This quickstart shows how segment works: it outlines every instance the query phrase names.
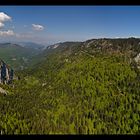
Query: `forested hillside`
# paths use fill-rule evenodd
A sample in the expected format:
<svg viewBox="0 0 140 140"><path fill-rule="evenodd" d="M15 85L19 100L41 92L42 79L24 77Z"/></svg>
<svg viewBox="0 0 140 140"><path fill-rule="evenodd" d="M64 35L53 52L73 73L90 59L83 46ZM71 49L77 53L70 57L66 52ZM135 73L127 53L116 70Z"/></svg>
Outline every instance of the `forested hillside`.
<svg viewBox="0 0 140 140"><path fill-rule="evenodd" d="M138 64L135 60L135 58L140 52L140 39L131 38L127 39L94 39L83 42L69 43L65 42L56 46L51 46L48 48L41 54L32 59L33 63L28 69L14 73L21 78L17 81L16 78L11 85L1 85L1 87L9 92L9 94L5 96L0 95L0 128L1 134L139 134L140 130L140 69L138 68Z"/></svg>
<svg viewBox="0 0 140 140"><path fill-rule="evenodd" d="M27 68L28 63L29 65L29 60L34 56L40 53L40 50L34 49L36 48L27 47L23 47L19 45L11 43L0 43L0 59L2 59L12 67L16 70L18 70L22 69Z"/></svg>

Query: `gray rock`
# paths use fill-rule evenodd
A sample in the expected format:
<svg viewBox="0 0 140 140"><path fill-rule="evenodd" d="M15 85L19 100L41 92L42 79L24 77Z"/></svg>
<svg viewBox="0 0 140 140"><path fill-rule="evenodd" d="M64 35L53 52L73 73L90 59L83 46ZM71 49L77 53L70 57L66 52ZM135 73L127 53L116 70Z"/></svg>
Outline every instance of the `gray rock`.
<svg viewBox="0 0 140 140"><path fill-rule="evenodd" d="M8 92L0 87L0 93L6 95L7 95Z"/></svg>

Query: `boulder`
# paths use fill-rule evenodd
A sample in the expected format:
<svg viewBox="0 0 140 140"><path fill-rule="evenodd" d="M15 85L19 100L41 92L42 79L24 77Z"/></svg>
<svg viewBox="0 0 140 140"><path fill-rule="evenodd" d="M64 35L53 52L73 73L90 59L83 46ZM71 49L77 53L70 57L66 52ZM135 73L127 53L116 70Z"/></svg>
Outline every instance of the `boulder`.
<svg viewBox="0 0 140 140"><path fill-rule="evenodd" d="M4 95L7 95L7 91L3 89L0 87L0 93Z"/></svg>

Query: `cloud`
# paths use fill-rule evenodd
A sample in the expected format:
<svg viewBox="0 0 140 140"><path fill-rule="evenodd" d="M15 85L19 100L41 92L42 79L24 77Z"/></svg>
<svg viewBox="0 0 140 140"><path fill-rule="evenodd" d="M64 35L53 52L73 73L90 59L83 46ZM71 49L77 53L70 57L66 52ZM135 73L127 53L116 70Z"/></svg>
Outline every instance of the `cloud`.
<svg viewBox="0 0 140 140"><path fill-rule="evenodd" d="M0 36L12 36L16 34L12 31L14 30L10 30L6 31L0 31Z"/></svg>
<svg viewBox="0 0 140 140"><path fill-rule="evenodd" d="M4 25L4 24L0 22L0 27L1 29Z"/></svg>
<svg viewBox="0 0 140 140"><path fill-rule="evenodd" d="M42 25L32 24L33 29L37 31L43 30L44 28Z"/></svg>
<svg viewBox="0 0 140 140"><path fill-rule="evenodd" d="M20 39L24 39L33 38L33 35L32 35L28 33L19 33L21 34L17 33L16 32L15 36Z"/></svg>
<svg viewBox="0 0 140 140"><path fill-rule="evenodd" d="M6 14L2 12L0 12L0 28L4 27L4 22L12 20L11 19L11 17Z"/></svg>

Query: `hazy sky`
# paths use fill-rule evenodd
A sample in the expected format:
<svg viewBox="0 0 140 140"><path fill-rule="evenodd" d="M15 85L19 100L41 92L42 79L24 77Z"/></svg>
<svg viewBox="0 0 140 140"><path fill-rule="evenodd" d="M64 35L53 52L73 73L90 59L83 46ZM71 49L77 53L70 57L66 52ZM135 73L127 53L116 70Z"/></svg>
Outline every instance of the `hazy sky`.
<svg viewBox="0 0 140 140"><path fill-rule="evenodd" d="M112 37L140 37L140 6L0 6L0 41L27 41L40 43L47 44L60 42L67 41L82 41L93 38Z"/></svg>

